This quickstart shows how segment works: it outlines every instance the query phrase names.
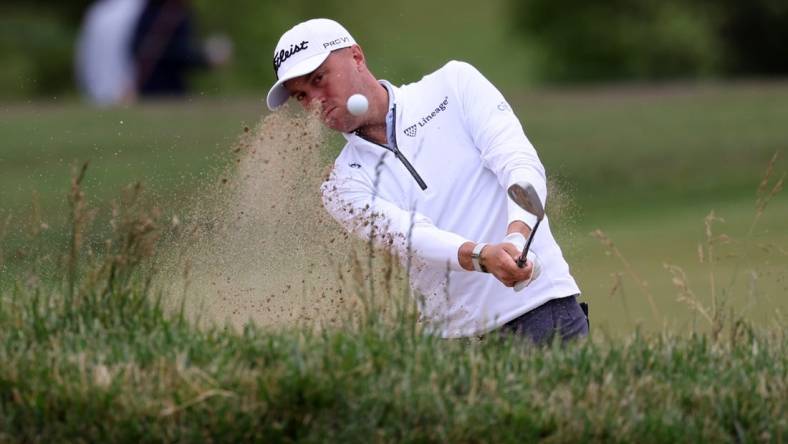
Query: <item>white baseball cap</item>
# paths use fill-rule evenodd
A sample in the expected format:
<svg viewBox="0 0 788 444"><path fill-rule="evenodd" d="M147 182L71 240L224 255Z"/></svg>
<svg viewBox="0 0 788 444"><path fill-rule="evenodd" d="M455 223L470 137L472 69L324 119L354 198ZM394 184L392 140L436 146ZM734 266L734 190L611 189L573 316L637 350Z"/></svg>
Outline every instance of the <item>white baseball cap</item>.
<svg viewBox="0 0 788 444"><path fill-rule="evenodd" d="M272 111L286 102L290 94L284 86L286 81L312 72L320 66L332 51L351 46L357 43L344 27L335 21L323 18L318 18L299 23L282 35L274 51L273 64L277 80L270 90L267 95L267 106Z"/></svg>

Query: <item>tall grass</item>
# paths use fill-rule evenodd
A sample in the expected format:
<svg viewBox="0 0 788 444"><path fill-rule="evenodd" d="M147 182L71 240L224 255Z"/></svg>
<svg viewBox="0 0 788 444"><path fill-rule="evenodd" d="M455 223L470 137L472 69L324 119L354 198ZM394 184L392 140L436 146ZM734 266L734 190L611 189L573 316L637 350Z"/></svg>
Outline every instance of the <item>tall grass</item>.
<svg viewBox="0 0 788 444"><path fill-rule="evenodd" d="M371 441L484 442L781 442L788 439L786 415L788 344L784 328L759 329L738 318L726 318L718 334L634 333L625 339L594 335L589 341L536 349L513 338L489 337L483 340L443 340L423 333L392 258L362 248L351 260L353 273L343 275L347 297L357 298L359 310L342 325L313 328L298 326L274 332L249 323L241 331L216 325L198 326L179 310L166 309L162 301L170 297L150 285L156 268L150 267L163 229L159 212L139 204L140 186L129 187L113 213L111 237L101 244L80 241L90 209L80 205L82 169L72 183L72 241L62 254L66 279L30 285L20 280L0 294L0 441L22 442L39 441L147 442L160 441L367 442ZM371 285L365 275L377 267L377 280ZM365 254L376 254L376 260L365 264Z"/></svg>
<svg viewBox="0 0 788 444"><path fill-rule="evenodd" d="M774 305L769 321L782 325L784 319L781 311L782 293L776 291L776 298L759 302L757 286L760 276L768 276L768 271L759 269L770 265L769 253L774 252L785 257L785 250L775 242L764 243L757 238L763 234L755 231L768 205L782 190L786 174L776 175L775 168L779 155L779 150L771 157L755 192L754 212L751 220L738 235L730 235L719 228L727 221L713 209L702 219L703 239L697 245L697 265L701 271L695 275L701 282L691 283L685 268L677 264L664 261L661 266L669 275L669 280L676 291L676 300L703 321L712 337L716 338L726 326L726 321L748 318L748 311L757 303ZM611 274L613 281L609 296L618 296L625 312L629 315L627 297L624 291L624 280L629 280L636 284L641 297L650 306L653 318L658 322L670 321L670 313L660 315L651 287L624 253L604 231L597 229L590 233L604 248L606 255L613 257L623 270ZM767 253L759 259L754 258L753 250ZM747 279L747 286L736 286L737 279ZM724 260L733 262L734 266L720 267ZM777 276L777 282L784 278L784 273ZM726 230L736 230L734 226L728 226ZM732 315L733 309L740 310L736 315ZM695 332L697 328L693 321L692 328Z"/></svg>

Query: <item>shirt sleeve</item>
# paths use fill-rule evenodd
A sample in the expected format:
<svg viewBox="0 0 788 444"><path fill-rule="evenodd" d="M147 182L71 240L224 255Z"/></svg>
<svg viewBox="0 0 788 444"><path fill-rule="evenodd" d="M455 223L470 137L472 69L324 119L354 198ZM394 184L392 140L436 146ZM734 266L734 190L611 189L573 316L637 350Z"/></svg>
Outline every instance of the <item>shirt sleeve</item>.
<svg viewBox="0 0 788 444"><path fill-rule="evenodd" d="M495 174L499 183L505 190L514 183L525 182L532 184L544 206L546 202L546 177L544 168L534 148L526 136L521 124L500 91L475 68L469 64L455 61L450 63L454 65L456 93L462 108L465 126L476 145L480 150L483 164ZM533 228L537 216L522 209L508 198L508 223L519 220Z"/></svg>
<svg viewBox="0 0 788 444"><path fill-rule="evenodd" d="M419 263L445 268L456 271L464 271L458 261L458 251L461 245L469 240L457 234L439 229L429 218L415 211L408 211L376 195L373 185L358 175L347 174L335 168L321 188L323 203L328 212L348 231L365 240L373 240L376 245L392 249L402 257L410 255L419 259Z"/></svg>

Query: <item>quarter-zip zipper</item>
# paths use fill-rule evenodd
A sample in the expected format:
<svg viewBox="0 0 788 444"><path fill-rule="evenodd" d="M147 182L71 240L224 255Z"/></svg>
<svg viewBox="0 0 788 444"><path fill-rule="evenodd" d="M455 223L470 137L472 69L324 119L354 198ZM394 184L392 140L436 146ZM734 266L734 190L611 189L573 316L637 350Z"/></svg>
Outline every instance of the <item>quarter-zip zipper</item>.
<svg viewBox="0 0 788 444"><path fill-rule="evenodd" d="M355 134L364 140L392 152L398 160L400 160L416 181L422 190L427 190L427 185L412 165L404 155L398 148L396 138L397 134L396 127L396 121L397 117L396 110L396 103L393 107L393 134L392 147L387 146L371 140L363 136L356 131Z"/></svg>

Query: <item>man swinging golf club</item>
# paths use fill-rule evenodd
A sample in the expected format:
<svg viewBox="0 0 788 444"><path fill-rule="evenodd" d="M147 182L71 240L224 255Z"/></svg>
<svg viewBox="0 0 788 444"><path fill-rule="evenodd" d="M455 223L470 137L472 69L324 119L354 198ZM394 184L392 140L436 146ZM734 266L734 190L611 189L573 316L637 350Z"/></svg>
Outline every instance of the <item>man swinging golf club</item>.
<svg viewBox="0 0 788 444"><path fill-rule="evenodd" d="M347 141L322 189L324 205L330 214L349 231L387 246L412 260L410 284L421 297L419 307L429 330L448 338L486 335L498 331L523 335L538 343L548 342L557 334L563 340L588 335L587 318L576 299L580 292L552 234L543 210L547 195L545 170L511 108L498 90L476 68L464 62L452 61L417 82L399 87L375 78L366 65L365 54L345 28L329 19L314 19L298 24L283 34L274 51L273 63L277 80L268 93L267 106L273 111L293 96L303 107L318 114L325 125L344 134ZM528 242L527 260L519 260Z"/></svg>

